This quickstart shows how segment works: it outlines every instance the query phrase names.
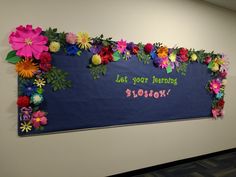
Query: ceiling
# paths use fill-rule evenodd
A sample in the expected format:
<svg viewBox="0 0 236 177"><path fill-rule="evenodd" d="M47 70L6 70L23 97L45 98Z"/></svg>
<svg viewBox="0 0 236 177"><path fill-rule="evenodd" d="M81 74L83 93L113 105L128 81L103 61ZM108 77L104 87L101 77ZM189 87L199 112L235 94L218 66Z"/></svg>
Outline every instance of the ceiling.
<svg viewBox="0 0 236 177"><path fill-rule="evenodd" d="M236 0L204 0L206 1L219 6L232 10L236 11Z"/></svg>

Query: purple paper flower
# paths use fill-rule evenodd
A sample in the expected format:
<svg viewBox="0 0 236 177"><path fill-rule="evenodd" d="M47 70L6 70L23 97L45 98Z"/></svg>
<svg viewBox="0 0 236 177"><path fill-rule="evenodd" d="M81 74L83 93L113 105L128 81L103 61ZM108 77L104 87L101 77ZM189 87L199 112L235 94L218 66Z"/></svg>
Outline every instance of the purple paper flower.
<svg viewBox="0 0 236 177"><path fill-rule="evenodd" d="M102 45L92 45L92 48L91 46L90 51L94 54L96 54L100 52L102 48Z"/></svg>
<svg viewBox="0 0 236 177"><path fill-rule="evenodd" d="M130 42L129 44L128 42L126 49L130 51L132 51L134 46L136 45L132 42Z"/></svg>
<svg viewBox="0 0 236 177"><path fill-rule="evenodd" d="M31 120L32 108L30 107L22 107L21 110L21 115L20 120L27 121Z"/></svg>

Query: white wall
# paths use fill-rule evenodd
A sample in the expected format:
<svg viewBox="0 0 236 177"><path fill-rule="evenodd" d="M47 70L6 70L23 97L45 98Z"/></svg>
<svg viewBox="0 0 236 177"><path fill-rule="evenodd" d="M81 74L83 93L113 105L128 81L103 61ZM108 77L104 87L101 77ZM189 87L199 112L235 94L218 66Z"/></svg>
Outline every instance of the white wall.
<svg viewBox="0 0 236 177"><path fill-rule="evenodd" d="M132 126L56 134L23 138L18 137L16 126L17 118L15 101L17 87L14 66L7 63L2 59L0 60L0 177L25 177L29 176L40 177L88 177L92 176L97 177L119 173L204 154L236 147L236 120L235 115L236 95L234 91L236 80L236 52L235 48L236 36L236 13L206 3L202 1L138 0L116 0L56 1L42 0L26 1L0 0L0 28L1 58L10 50L7 40L10 31L20 24L30 23L36 26L40 24L44 29L50 26L58 28L67 32L87 31L93 36L102 33L106 36L113 36L116 40L123 38L132 41L154 42L159 41L171 46L177 45L191 48L213 50L226 53L230 59L231 67L226 94L226 117L222 120L204 119Z"/></svg>

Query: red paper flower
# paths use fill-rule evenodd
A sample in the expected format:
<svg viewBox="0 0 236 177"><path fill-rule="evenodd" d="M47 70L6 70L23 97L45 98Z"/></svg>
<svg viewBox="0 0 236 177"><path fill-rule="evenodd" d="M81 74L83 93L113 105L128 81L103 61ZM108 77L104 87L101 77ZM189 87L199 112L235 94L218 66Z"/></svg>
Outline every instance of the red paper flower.
<svg viewBox="0 0 236 177"><path fill-rule="evenodd" d="M220 99L217 103L217 107L222 108L224 107L224 103L225 103L223 99Z"/></svg>
<svg viewBox="0 0 236 177"><path fill-rule="evenodd" d="M30 104L30 98L27 96L19 96L17 101L17 105L20 107L28 107Z"/></svg>
<svg viewBox="0 0 236 177"><path fill-rule="evenodd" d="M180 60L183 62L187 62L188 60L188 56L186 55L180 55Z"/></svg>
<svg viewBox="0 0 236 177"><path fill-rule="evenodd" d="M209 56L207 56L204 61L205 64L209 64L211 62L212 58Z"/></svg>
<svg viewBox="0 0 236 177"><path fill-rule="evenodd" d="M188 50L185 48L180 48L179 52L180 60L183 62L187 62L188 60Z"/></svg>
<svg viewBox="0 0 236 177"><path fill-rule="evenodd" d="M102 60L102 64L107 64L112 61L113 61L113 52L111 48L112 47L103 47L99 53L99 55L100 55Z"/></svg>
<svg viewBox="0 0 236 177"><path fill-rule="evenodd" d="M39 66L41 70L42 68L42 70L47 72L48 71L50 70L52 66L51 63L52 57L51 59L51 54L48 52L43 52L40 56L40 65Z"/></svg>
<svg viewBox="0 0 236 177"><path fill-rule="evenodd" d="M147 43L144 47L144 51L148 54L152 51L153 47L154 46L150 43Z"/></svg>
<svg viewBox="0 0 236 177"><path fill-rule="evenodd" d="M139 51L139 47L135 45L132 49L132 52L135 56Z"/></svg>
<svg viewBox="0 0 236 177"><path fill-rule="evenodd" d="M188 53L188 49L184 48L180 48L179 53L181 55L187 55Z"/></svg>

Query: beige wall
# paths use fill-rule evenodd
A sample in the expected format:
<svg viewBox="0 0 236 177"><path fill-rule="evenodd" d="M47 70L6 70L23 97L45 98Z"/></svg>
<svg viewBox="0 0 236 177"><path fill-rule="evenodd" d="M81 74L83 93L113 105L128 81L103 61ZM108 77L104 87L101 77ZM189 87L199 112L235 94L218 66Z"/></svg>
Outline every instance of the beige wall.
<svg viewBox="0 0 236 177"><path fill-rule="evenodd" d="M0 97L1 101L0 110L0 177L26 177L30 176L37 177L99 177L146 167L176 160L213 152L236 147L236 120L235 115L236 95L234 91L236 79L236 47L236 13L199 1L139 0L122 0L78 1L60 0L56 1L42 0L26 1L0 0L0 30L1 58L5 58L6 52L10 50L7 40L10 31L14 29L17 25L30 23L34 25L39 25L45 28L52 26L68 32L87 31L93 36L102 33L106 36L113 36L116 40L124 38L130 41L154 42L159 41L171 46L177 45L191 48L213 50L227 53L231 63L231 67L226 94L226 115L224 119L215 121L210 119L205 119L141 125L76 132L21 138L17 136L16 123L17 119L15 102L17 86L14 66L0 59Z"/></svg>

